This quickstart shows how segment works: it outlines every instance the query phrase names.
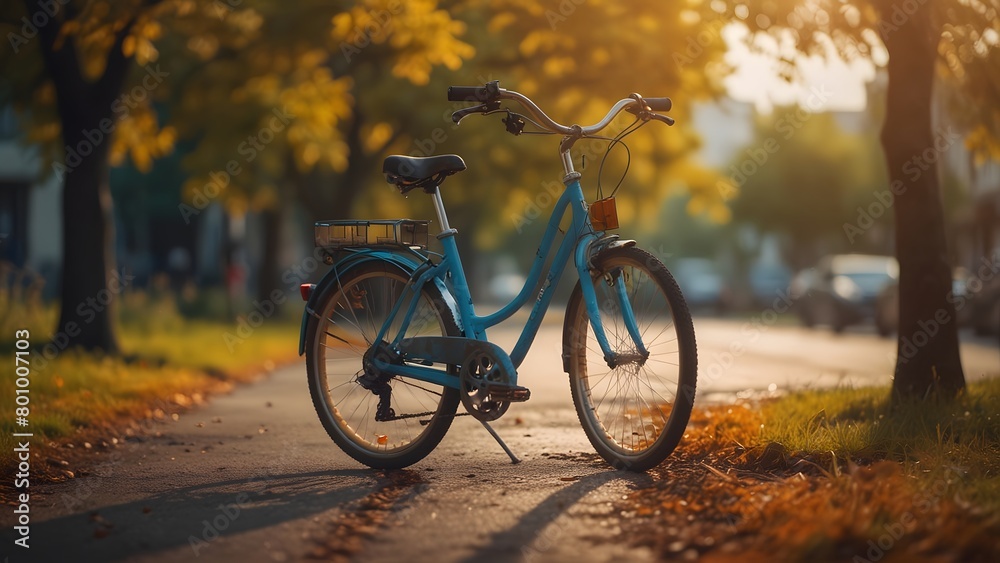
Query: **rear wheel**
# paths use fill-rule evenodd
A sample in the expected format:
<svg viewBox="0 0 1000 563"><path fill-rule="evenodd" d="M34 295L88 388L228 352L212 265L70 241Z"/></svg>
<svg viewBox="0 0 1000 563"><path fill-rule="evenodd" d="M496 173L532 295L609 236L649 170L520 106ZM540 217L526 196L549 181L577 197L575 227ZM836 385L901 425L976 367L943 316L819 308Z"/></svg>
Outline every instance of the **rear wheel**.
<svg viewBox="0 0 1000 563"><path fill-rule="evenodd" d="M686 304L676 282L659 260L640 249L629 247L601 252L594 261L598 272L589 280L580 280L594 285L602 323L613 352L637 359L609 368L590 325L580 286L574 290L567 309L564 348L575 407L588 438L599 454L616 468L642 472L658 464L674 450L683 435L692 410L696 387L697 355L693 324ZM622 278L648 358L639 361L636 346L625 325L615 283Z"/></svg>
<svg viewBox="0 0 1000 563"><path fill-rule="evenodd" d="M315 313L307 328L307 373L312 400L325 429L338 446L359 462L377 469L403 468L421 460L435 448L450 427L459 402L458 391L412 379L382 376L364 367L379 331L397 301L404 298L409 299L408 273L392 262L374 261L350 269L341 276L340 282L327 285L317 299ZM405 336L459 336L460 332L449 309L443 306L440 292L433 286L424 286ZM376 420L382 385L387 385L391 391L390 403L394 416L387 420ZM397 315L386 337L391 339L398 332L405 309Z"/></svg>

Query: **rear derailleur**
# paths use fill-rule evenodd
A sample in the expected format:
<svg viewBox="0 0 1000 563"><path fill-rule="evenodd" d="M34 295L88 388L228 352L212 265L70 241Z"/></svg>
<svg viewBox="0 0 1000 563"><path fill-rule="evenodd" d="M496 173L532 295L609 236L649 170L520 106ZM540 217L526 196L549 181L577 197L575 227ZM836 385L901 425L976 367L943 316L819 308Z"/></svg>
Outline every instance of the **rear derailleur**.
<svg viewBox="0 0 1000 563"><path fill-rule="evenodd" d="M396 415L391 406L391 395L392 389L388 382L393 376L381 372L376 366L375 359L388 364L403 365L402 357L383 340L370 347L363 357L363 373L357 376L356 380L362 387L380 398L376 408L375 420L381 422L394 420Z"/></svg>

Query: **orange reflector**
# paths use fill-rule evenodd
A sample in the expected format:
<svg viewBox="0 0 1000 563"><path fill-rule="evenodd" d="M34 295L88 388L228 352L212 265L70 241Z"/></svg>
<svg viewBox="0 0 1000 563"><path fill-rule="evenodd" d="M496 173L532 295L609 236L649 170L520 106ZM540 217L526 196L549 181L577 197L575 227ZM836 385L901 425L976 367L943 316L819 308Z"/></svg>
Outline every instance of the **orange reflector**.
<svg viewBox="0 0 1000 563"><path fill-rule="evenodd" d="M304 301L308 301L312 293L316 286L315 284L300 284L300 294L303 300Z"/></svg>
<svg viewBox="0 0 1000 563"><path fill-rule="evenodd" d="M388 436L386 435L378 435L377 438L377 443L380 445L386 445L388 441Z"/></svg>
<svg viewBox="0 0 1000 563"><path fill-rule="evenodd" d="M595 230L602 231L614 230L619 228L619 223L617 214L616 205L614 197L609 197L592 203L589 208L589 213L592 225Z"/></svg>

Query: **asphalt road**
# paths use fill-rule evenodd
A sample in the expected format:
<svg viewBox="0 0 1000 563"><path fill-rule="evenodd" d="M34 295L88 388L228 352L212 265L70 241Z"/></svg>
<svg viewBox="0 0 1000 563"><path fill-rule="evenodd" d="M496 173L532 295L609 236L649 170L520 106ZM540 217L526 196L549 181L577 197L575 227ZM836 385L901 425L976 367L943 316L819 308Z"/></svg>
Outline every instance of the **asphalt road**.
<svg viewBox="0 0 1000 563"><path fill-rule="evenodd" d="M11 561L263 561L342 560L373 561L559 561L652 560L650 552L630 547L618 528L621 516L612 512L611 503L650 478L611 470L598 461L578 423L558 356L560 325L546 324L520 372L519 382L533 389L531 401L515 406L494 426L524 462L514 466L481 426L469 417L458 418L437 450L408 471L389 475L365 469L339 451L325 434L311 406L302 363L283 368L268 377L165 422L150 423L141 436L98 454L88 476L32 491L31 551L12 551L10 510L3 511L3 549ZM888 383L895 343L862 332L840 335L780 326L749 328L745 322L696 319L700 362L699 401L725 401L755 393L778 393L792 388ZM963 344L963 360L969 380L1000 374L1000 350L984 342ZM509 348L517 334L501 328L490 336Z"/></svg>

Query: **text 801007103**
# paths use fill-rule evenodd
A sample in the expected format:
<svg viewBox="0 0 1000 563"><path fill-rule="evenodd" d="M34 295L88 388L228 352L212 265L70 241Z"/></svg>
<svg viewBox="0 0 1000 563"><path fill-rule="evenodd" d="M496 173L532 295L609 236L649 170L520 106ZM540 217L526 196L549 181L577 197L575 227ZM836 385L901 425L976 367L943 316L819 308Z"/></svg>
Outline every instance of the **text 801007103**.
<svg viewBox="0 0 1000 563"><path fill-rule="evenodd" d="M14 512L16 524L14 528L17 536L14 543L20 547L28 548L30 515L29 495L28 490L30 486L30 441L25 440L33 435L29 432L14 432L14 450L17 466L14 485L18 492ZM17 330L15 334L14 376L15 392L15 421L18 427L24 428L28 426L28 419L30 412L30 335L29 330Z"/></svg>

